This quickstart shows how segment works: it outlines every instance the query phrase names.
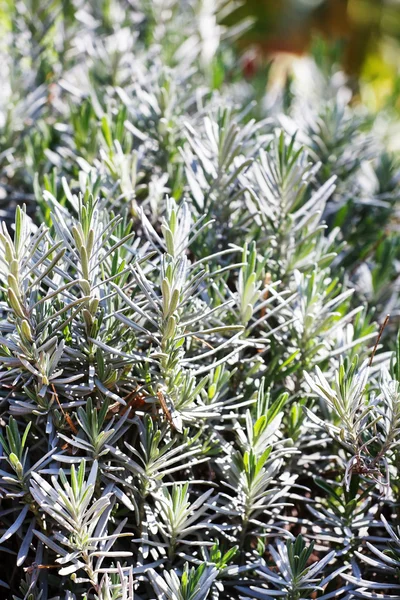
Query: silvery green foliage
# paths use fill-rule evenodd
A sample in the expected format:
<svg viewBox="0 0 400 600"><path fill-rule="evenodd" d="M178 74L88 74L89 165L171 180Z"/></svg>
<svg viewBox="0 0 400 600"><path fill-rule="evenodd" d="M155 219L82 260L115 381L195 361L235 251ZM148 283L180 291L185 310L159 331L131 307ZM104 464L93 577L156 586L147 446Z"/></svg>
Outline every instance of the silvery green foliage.
<svg viewBox="0 0 400 600"><path fill-rule="evenodd" d="M393 337L398 312L396 212L398 173L396 158L383 153L363 114L351 106L349 93L336 76L313 88L313 107L294 81L292 107L282 116L278 103L261 119L255 88L240 79L240 60L231 43L250 23L226 27L230 2L201 0L71 2L41 4L26 0L11 9L13 28L5 37L5 92L0 105L0 189L4 222L0 230L0 384L1 466L0 548L5 565L0 582L5 597L20 600L237 600L241 598L309 598L396 597L399 573L396 511L399 499L400 383L400 342ZM378 328L371 317L375 308L381 324L389 306L393 316L381 339L386 351L374 348Z"/></svg>
<svg viewBox="0 0 400 600"><path fill-rule="evenodd" d="M382 485L387 487L387 493L390 494L390 485L391 465L397 463L400 431L400 405L399 382L391 377L388 371L383 367L378 389L367 395L369 368L367 362L363 363L358 370L355 362L347 368L342 364L336 373L333 389L317 367L317 378L314 382L305 372L305 377L312 390L324 400L333 413L332 421L327 425L306 407L310 419L323 428L341 445L346 449L350 456L346 469L345 483L349 489L352 472L367 475Z"/></svg>
<svg viewBox="0 0 400 600"><path fill-rule="evenodd" d="M110 550L114 542L119 536L125 522L123 521L112 535L107 535L107 519L100 519L105 512L111 505L111 494L104 494L97 500L92 502L98 467L96 460L93 464L87 480L85 482L85 462L82 461L77 472L72 464L70 473L71 479L69 483L63 470L58 471L61 484L53 477L50 484L37 473L32 474L32 483L30 491L34 500L46 514L53 518L69 537L59 534L54 538L58 543L52 540L39 531L34 531L37 537L47 546L61 555L56 561L61 565L68 564L59 570L59 575L69 575L81 569L86 573L84 581L90 582L96 589L98 585L98 576L103 558L113 556ZM130 556L129 552L124 556Z"/></svg>
<svg viewBox="0 0 400 600"><path fill-rule="evenodd" d="M374 544L367 542L367 546L371 554L367 555L360 552L355 553L360 564L364 563L368 567L374 571L397 574L400 565L399 556L400 544L399 529L397 526L397 532L382 516L382 523L388 538L382 538L383 547L378 547ZM354 597L370 598L377 597L375 590L385 590L383 595L378 596L386 599L393 599L398 597L398 591L397 595L387 594L386 590L400 590L400 585L392 583L388 585L382 582L366 580L361 573L359 566L355 563L353 566L353 574L346 574L346 579L356 586L354 592Z"/></svg>
<svg viewBox="0 0 400 600"><path fill-rule="evenodd" d="M285 544L282 540L278 540L276 547L270 546L269 550L275 567L274 571L262 563L255 573L267 585L258 587L240 588L240 591L250 595L240 598L257 598L262 600L277 596L293 599L298 598L307 598L316 592L318 598L326 600L333 597L339 597L349 589L345 586L331 594L324 594L324 590L328 583L346 567L340 567L321 580L321 574L327 565L331 562L335 555L334 551L330 552L322 559L309 566L308 562L313 550L313 544L307 547L299 535L295 541L289 540Z"/></svg>

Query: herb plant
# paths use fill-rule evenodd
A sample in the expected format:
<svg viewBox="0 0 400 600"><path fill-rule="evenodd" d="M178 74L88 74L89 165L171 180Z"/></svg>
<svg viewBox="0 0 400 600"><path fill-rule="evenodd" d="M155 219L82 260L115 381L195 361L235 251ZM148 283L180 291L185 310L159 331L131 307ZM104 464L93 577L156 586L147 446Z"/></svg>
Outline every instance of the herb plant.
<svg viewBox="0 0 400 600"><path fill-rule="evenodd" d="M1 428L0 505L1 597L14 600L199 600L399 598L400 388L398 189L398 157L388 150L384 120L394 119L391 109L378 118L352 101L350 87L334 70L314 67L315 85L310 92L294 77L287 94L275 94L265 78L261 100L259 85L243 78L237 41L249 25L246 20L230 28L223 24L233 6L224 0L106 0L102 2L22 0L4 7L1 71L5 83L0 105L0 422Z"/></svg>

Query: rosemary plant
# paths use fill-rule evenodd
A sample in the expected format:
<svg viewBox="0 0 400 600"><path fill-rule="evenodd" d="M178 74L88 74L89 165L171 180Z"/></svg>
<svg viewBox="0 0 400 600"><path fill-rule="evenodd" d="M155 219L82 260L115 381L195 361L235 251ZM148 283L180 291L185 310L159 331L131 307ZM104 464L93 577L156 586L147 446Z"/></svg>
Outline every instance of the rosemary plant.
<svg viewBox="0 0 400 600"><path fill-rule="evenodd" d="M319 73L311 93L294 77L287 103L266 89L265 111L256 85L241 76L238 39L251 23L226 26L234 3L223 0L107 0L103 2L23 0L6 4L0 66L4 92L0 100L0 522L0 597L10 600L199 600L399 598L400 408L399 268L398 205L399 160L386 149L382 120L354 103L343 75Z"/></svg>

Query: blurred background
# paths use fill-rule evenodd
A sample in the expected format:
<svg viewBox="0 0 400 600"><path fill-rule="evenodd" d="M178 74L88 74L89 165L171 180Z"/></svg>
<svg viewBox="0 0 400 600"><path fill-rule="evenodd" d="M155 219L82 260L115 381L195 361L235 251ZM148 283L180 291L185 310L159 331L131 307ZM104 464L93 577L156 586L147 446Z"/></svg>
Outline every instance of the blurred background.
<svg viewBox="0 0 400 600"><path fill-rule="evenodd" d="M277 79L282 81L291 75L291 70L299 58L312 54L320 66L334 62L344 70L354 91L372 111L390 105L400 109L400 0L247 0L224 21L231 26L247 17L253 18L252 24L240 40L240 45L244 52L244 74L250 77L268 61L274 60L274 67L270 75L270 86Z"/></svg>
<svg viewBox="0 0 400 600"><path fill-rule="evenodd" d="M283 84L291 75L292 69L299 58L312 55L321 68L324 64L343 69L349 77L348 84L352 86L355 102L359 97L370 110L377 110L388 105L400 109L400 0L203 0L203 13L217 14L219 23L232 29L240 29L240 36L232 42L242 59L243 73L249 80L258 75L269 65L268 76L269 85ZM32 36L41 42L45 39L61 12L67 22L89 5L82 0L0 0L0 49L6 33L17 30L21 20L30 20ZM174 0L125 0L119 4L111 0L91 0L91 15L107 24L112 22L111 16L117 6L126 5L126 10L134 12L139 9L151 14L156 21L173 8ZM193 2L186 1L189 7Z"/></svg>

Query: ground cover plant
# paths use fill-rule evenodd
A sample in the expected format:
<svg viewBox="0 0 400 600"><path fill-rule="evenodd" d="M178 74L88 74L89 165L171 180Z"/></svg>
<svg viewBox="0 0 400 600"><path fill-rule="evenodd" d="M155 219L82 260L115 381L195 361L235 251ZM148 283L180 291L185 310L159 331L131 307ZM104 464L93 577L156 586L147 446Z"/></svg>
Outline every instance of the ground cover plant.
<svg viewBox="0 0 400 600"><path fill-rule="evenodd" d="M0 298L0 498L0 596L12 600L199 600L400 598L400 361L399 314L398 157L388 150L387 133L395 124L392 106L375 116L353 100L351 87L336 69L323 42L318 42L308 84L296 76L278 93L266 90L269 68L260 68L249 81L235 43L250 24L224 25L231 3L200 0L83 2L25 0L2 9L1 74L5 83L0 103Z"/></svg>

